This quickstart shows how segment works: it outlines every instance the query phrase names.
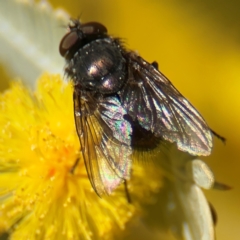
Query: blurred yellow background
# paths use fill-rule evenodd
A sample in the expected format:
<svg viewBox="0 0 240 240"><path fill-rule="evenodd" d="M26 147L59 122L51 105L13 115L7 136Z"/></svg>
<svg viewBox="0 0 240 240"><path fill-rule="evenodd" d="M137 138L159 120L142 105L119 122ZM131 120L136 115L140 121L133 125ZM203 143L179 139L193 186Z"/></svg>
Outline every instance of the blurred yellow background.
<svg viewBox="0 0 240 240"><path fill-rule="evenodd" d="M111 0L50 0L54 7L63 7L74 17L81 16L81 21L99 21L107 26L109 33L125 40L127 48L138 51L143 58L150 62L157 60L160 69L173 83L182 94L199 110L213 130L227 138L227 145L222 144L218 139L214 140L215 145L211 156L204 159L214 171L217 180L233 187L231 191L224 192L213 190L206 192L207 198L214 206L218 214L218 220L216 231L218 240L240 240L240 148L239 144L240 134L240 81L240 2L235 0L227 1L221 0L217 1L199 0L195 1L159 0L133 0L129 1Z"/></svg>

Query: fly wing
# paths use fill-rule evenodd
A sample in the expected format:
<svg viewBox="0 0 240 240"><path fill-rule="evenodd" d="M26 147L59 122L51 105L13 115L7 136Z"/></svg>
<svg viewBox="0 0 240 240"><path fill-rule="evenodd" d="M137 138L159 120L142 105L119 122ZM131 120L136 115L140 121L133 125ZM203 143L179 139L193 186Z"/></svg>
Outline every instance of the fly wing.
<svg viewBox="0 0 240 240"><path fill-rule="evenodd" d="M120 93L120 97L124 108L134 121L137 121L145 129L150 131L155 134L155 136L177 144L178 149L189 153L193 155L208 155L211 153L212 143L212 136L211 131L202 117L196 110L178 91L167 78L152 65L148 63L131 51L128 56L129 62L128 77L128 81Z"/></svg>
<svg viewBox="0 0 240 240"><path fill-rule="evenodd" d="M80 140L81 150L85 164L88 176L93 188L98 195L109 194L124 180L130 178L131 162L130 156L131 152L130 142L131 138L131 126L123 117L126 113L117 99L109 97L100 102L96 103L90 98L81 97L80 93L75 91L74 94L74 108L76 129Z"/></svg>

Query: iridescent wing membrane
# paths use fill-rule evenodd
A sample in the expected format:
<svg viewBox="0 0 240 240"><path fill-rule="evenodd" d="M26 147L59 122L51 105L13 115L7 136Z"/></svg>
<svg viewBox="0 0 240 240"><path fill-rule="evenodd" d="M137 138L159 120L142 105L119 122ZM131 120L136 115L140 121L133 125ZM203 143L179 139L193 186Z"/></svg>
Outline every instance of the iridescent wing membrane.
<svg viewBox="0 0 240 240"><path fill-rule="evenodd" d="M80 95L88 93L74 91L74 106L76 127L80 141L81 149L90 181L94 189L98 195L109 194L124 180L128 179L130 176L131 165L132 161L130 157L133 149L131 145L132 129L130 122L126 120L130 116L133 121L137 121L141 127L151 132L157 137L176 144L179 150L187 152L192 155L201 155L205 156L211 154L212 142L212 133L205 121L195 109L176 89L167 78L152 65L148 63L131 51L127 57L128 61L128 77L127 82L121 90L115 96L105 97L100 101L96 101L92 100L90 94L87 98Z"/></svg>
<svg viewBox="0 0 240 240"><path fill-rule="evenodd" d="M135 122L136 120L145 129L151 131L154 135L163 139L177 144L178 149L189 153L193 155L208 155L211 153L212 143L212 136L210 128L207 125L205 121L195 109L177 90L166 77L153 66L142 59L133 52L130 52L128 56L129 61L128 70L128 82L120 92L120 96L123 107Z"/></svg>
<svg viewBox="0 0 240 240"><path fill-rule="evenodd" d="M94 189L98 195L109 194L124 180L130 178L131 162L129 158L132 152L130 147L131 139L131 126L123 117L126 113L124 109L121 106L119 100L113 97L108 97L98 103L92 102L91 97L87 98L89 102L86 102L86 98L82 97L83 92L77 92L75 89L74 96L74 101L75 123L81 146L81 152L82 152L89 179Z"/></svg>

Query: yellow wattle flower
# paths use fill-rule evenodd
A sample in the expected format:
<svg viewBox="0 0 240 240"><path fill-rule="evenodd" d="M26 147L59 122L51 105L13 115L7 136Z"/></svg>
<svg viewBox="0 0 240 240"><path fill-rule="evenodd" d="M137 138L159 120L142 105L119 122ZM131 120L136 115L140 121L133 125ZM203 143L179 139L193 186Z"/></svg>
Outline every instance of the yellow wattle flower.
<svg viewBox="0 0 240 240"><path fill-rule="evenodd" d="M120 229L124 229L126 223L132 218L139 213L141 200L145 202L151 192L160 189L160 173L150 164L145 166L133 165L133 176L129 184L130 193L134 200L134 204L128 204L123 186L119 187L112 195L99 198L93 190L87 176L83 160L82 158L72 175L71 168L80 156L79 149L80 149L79 140L75 129L71 83L64 83L58 75L51 75L45 74L38 82L37 91L33 93L27 89L19 82L12 83L11 88L0 96L0 221L0 233L9 232L11 239L23 240L46 239L109 239ZM141 191L137 191L140 188L133 186L141 186Z"/></svg>

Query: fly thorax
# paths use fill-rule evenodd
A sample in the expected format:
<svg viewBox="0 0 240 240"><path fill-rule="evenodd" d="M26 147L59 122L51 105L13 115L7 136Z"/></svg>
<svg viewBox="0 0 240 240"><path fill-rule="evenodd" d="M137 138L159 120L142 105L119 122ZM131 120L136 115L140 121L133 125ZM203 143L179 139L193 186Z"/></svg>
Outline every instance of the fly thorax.
<svg viewBox="0 0 240 240"><path fill-rule="evenodd" d="M93 41L86 45L82 48L74 55L72 63L73 65L73 69L75 69L74 78L75 83L81 85L83 89L93 91L99 92L103 94L109 94L117 92L123 85L125 80L126 70L126 63L125 59L122 55L117 45L110 39L101 39Z"/></svg>

